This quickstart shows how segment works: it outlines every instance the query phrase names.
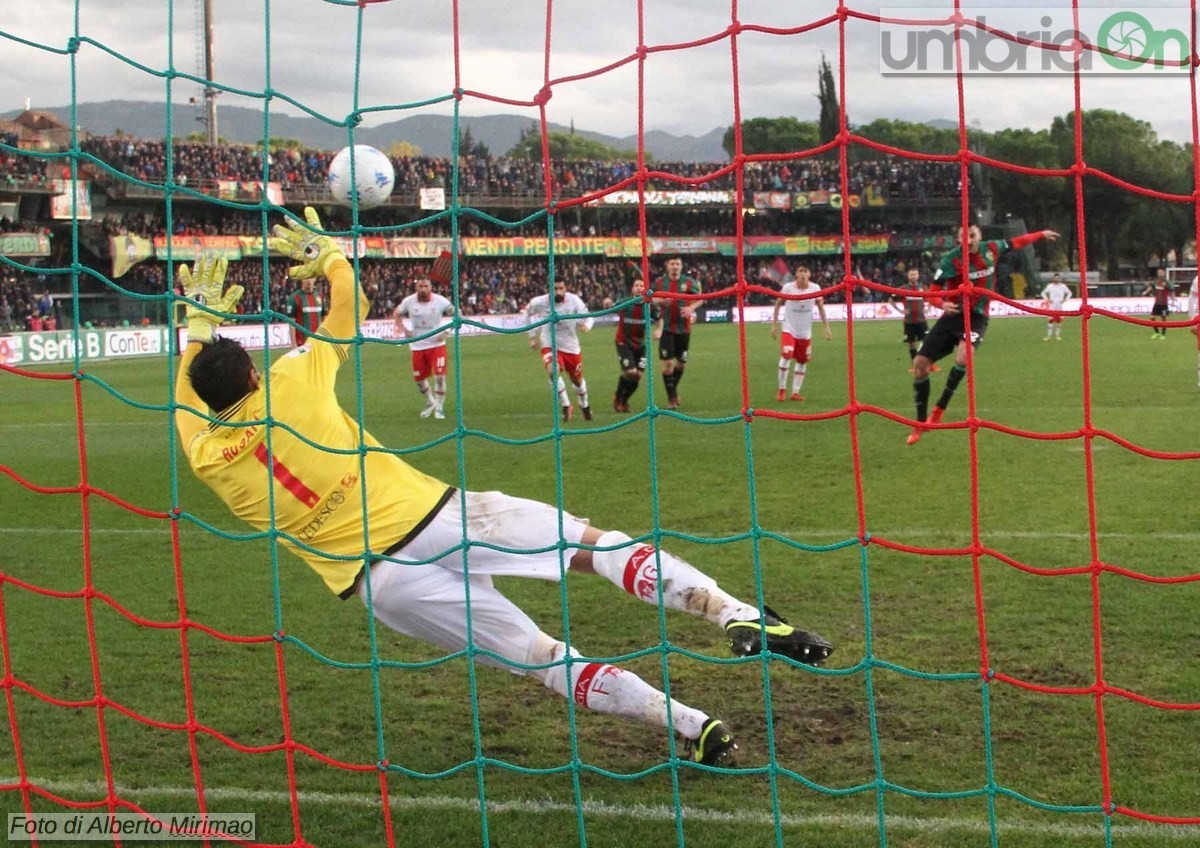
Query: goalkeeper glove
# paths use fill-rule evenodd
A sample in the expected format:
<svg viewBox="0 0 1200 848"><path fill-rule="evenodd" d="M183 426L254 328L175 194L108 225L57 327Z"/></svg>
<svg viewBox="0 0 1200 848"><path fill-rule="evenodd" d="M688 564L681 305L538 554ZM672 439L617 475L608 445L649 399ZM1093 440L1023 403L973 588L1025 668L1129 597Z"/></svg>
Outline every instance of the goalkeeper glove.
<svg viewBox="0 0 1200 848"><path fill-rule="evenodd" d="M190 270L186 265L180 267L179 274L187 304L185 312L188 340L207 343L212 341L215 329L223 323L227 315L232 313L245 292L241 285L233 285L223 293L227 264L226 259L207 257L201 255Z"/></svg>
<svg viewBox="0 0 1200 848"><path fill-rule="evenodd" d="M344 254L332 238L314 231L323 228L318 215L313 207L306 207L304 211L308 227L288 218L286 227L277 224L274 228L275 236L268 241L269 248L303 264L289 268L289 276L295 279L306 279L325 275L331 262L337 258L345 260Z"/></svg>

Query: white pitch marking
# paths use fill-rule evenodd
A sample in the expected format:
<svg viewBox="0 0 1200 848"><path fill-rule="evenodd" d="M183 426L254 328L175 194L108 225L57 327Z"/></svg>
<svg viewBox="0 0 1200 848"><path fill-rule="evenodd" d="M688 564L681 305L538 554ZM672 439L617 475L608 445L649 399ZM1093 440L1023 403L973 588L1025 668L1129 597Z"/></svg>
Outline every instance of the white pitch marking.
<svg viewBox="0 0 1200 848"><path fill-rule="evenodd" d="M963 832L977 834L990 834L988 822L959 818L888 815L885 822L889 830L925 833ZM658 805L626 805L584 800L580 806L585 814L598 817L655 821L675 821L675 809ZM1096 838L1104 834L1102 825L1063 824L1011 820L997 822L997 831L1060 837ZM875 831L879 820L872 815L784 814L779 817L781 825L794 828L818 827ZM477 799L446 796L403 797L392 793L389 804L395 810L445 810L473 813L480 809ZM720 811L688 806L680 808L684 821L774 826L774 818L769 813ZM1115 835L1165 838L1176 840L1195 840L1200 827L1116 821L1111 828ZM545 799L490 801L486 806L489 815L512 813L544 813L576 814L576 805ZM267 804L291 804L288 792L235 788L205 788L206 799ZM301 803L379 808L379 796L359 793L333 793L301 790L297 794ZM93 781L34 780L30 781L57 794L88 795L87 801L102 798L108 792L104 783ZM127 800L138 798L196 798L195 787L169 786L130 787L116 786L116 793ZM17 784L18 778L0 776L0 784Z"/></svg>

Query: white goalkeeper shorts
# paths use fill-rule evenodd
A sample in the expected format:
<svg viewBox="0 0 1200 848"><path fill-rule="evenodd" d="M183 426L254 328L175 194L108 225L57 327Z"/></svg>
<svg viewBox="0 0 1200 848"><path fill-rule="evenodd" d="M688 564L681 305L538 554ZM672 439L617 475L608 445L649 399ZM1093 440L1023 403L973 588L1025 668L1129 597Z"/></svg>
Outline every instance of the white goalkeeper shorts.
<svg viewBox="0 0 1200 848"><path fill-rule="evenodd" d="M387 560L380 560L369 570L370 606L377 619L391 629L454 653L466 648L469 639L474 645L512 661L527 663L540 628L519 608L493 586L493 576L516 576L558 581L564 575L588 522L539 502L494 492L465 492L465 539L497 548L473 544L464 550L463 499L457 491L423 530ZM521 675L527 672L480 653L478 660ZM358 594L367 605L367 580L359 583ZM565 546L560 552L560 538Z"/></svg>

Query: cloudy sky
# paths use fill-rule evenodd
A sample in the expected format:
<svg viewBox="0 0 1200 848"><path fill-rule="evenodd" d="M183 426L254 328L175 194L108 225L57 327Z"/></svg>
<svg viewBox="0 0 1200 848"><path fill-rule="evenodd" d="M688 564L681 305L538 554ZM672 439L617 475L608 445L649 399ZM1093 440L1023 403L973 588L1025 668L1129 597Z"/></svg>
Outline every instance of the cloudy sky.
<svg viewBox="0 0 1200 848"><path fill-rule="evenodd" d="M455 86L453 6L448 0L389 0L359 8L344 0L213 0L216 22L216 80L223 85L253 94L271 88L339 121L355 108L355 47L361 30L358 105L388 108L366 119L369 125L421 112L450 114L449 103L416 104L447 96ZM640 39L636 0L514 0L459 0L459 71L462 88L507 101L531 101L548 78L560 80L547 107L549 120L620 136L639 130L638 62L595 73L634 54ZM743 32L736 40L736 65L730 39L720 37L731 25L729 0L644 0L643 40L650 47L642 90L645 128L696 134L732 124L736 106L743 117L817 117L816 70L823 50L836 67L840 49L837 22L804 33ZM0 44L0 112L22 107L27 96L35 107L68 105L72 89L71 61L64 51L74 30L76 8L80 35L105 45L82 44L76 58L75 87L79 103L112 99L166 100L167 81L144 70L201 73L198 0L4 0ZM953 76L892 76L881 73L879 24L850 19L845 28L846 85L843 93L853 124L884 117L919 121L958 117L957 90ZM1003 76L992 74L966 77L966 120L991 131L1008 126L1042 127L1074 107L1071 75ZM1186 142L1192 138L1192 99L1186 75L1120 73L1083 79L1084 105L1120 110L1152 123L1162 136ZM836 12L835 0L740 0L737 7L741 25L793 30ZM462 102L463 115L515 113L537 118L537 109L471 96ZM1188 0L1134 1L1118 8L1167 8L1171 24L1188 32ZM1005 14L1025 1L962 2L1007 28ZM1054 17L1048 31L1059 31L1070 19L1070 2L1049 0L1035 5ZM952 11L951 0L900 0L882 4L885 12L916 5ZM261 95L225 93L219 102L262 109ZM191 81L176 80L171 95L179 102L199 93ZM851 9L880 13L880 0L851 0ZM298 115L298 108L278 100L272 108ZM1036 30L1041 11L1022 16ZM713 43L674 50L702 39Z"/></svg>

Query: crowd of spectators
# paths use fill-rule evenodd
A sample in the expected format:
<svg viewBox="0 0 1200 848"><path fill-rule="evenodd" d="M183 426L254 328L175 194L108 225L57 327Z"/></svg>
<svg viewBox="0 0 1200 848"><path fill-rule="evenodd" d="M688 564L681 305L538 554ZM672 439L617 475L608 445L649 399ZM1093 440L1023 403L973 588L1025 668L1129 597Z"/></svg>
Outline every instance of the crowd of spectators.
<svg viewBox="0 0 1200 848"><path fill-rule="evenodd" d="M44 281L29 273L14 270L6 267L0 281L0 331L39 331L56 329L60 319L56 303L45 286Z"/></svg>
<svg viewBox="0 0 1200 848"><path fill-rule="evenodd" d="M0 185L14 186L18 181L26 181L31 180L40 181L45 179L47 174L46 158L23 154L11 153L5 148L0 148ZM14 133L0 133L0 143L15 148L18 143L18 138Z"/></svg>
<svg viewBox="0 0 1200 848"><path fill-rule="evenodd" d="M465 258L460 262L460 303L464 315L517 312L534 296L548 290L545 258ZM850 189L857 193L871 186L886 194L917 198L956 195L960 189L956 165L888 158L851 163ZM261 180L264 166L260 147L177 142L170 147L177 181ZM544 178L541 163L491 156L463 156L459 176L463 193L541 195ZM791 162L748 163L743 184L747 191L837 190L840 170L836 161L809 159ZM593 310L628 296L630 265L623 259L558 257L555 264ZM150 183L166 177L166 149L163 143L128 138L90 137L82 148L121 172ZM260 215L231 208L176 204L169 226L174 236L261 235L264 223ZM360 263L363 283L372 294L372 317L386 316L429 270L427 262L368 259ZM635 207L568 207L557 214L554 231L567 236L637 237L643 226ZM284 312L294 284L286 277L286 262L268 262L269 285L264 285L262 262L250 260L231 263L229 277L247 288L242 310ZM821 235L840 230L840 212L747 210L740 221L743 235ZM647 216L647 236L730 236L739 231L735 209L700 208ZM82 231L100 237L131 233L150 238L164 236L169 228L162 206L143 206L132 212L117 205L103 211ZM360 215L360 224L404 238L446 238L451 234L449 219L426 220L427 212L395 208L368 210ZM630 163L557 161L552 179L563 191L584 193L620 182L634 175ZM322 183L331 152L283 149L266 157L267 179L287 184ZM0 328L29 329L30 316L46 318L37 287L10 274L0 289ZM549 230L544 215L506 224L465 214L458 220L461 237L545 236ZM450 167L449 159L418 156L393 158L401 191L445 183ZM735 258L696 254L685 257L685 268L710 292L733 287L739 277ZM881 284L896 284L908 261L927 262L923 258L888 255L855 257L852 274ZM117 284L139 295L165 292L166 265L152 260L138 263ZM812 258L813 277L821 287L837 287L844 273L841 257ZM689 179L700 179L722 167L719 163L657 163L652 167ZM0 174L43 167L41 158L0 153ZM854 213L855 233L888 232L887 217ZM323 210L327 227L346 230L351 224L347 210L329 206ZM767 284L758 259L750 259L742 275L753 283ZM863 287L854 294L857 300L885 300L887 295ZM689 188L731 188L732 175L725 177ZM713 309L731 306L735 301L729 296L708 303ZM770 303L770 294L751 293L749 303ZM28 227L0 220L0 229ZM833 303L844 298L840 289L827 297Z"/></svg>
<svg viewBox="0 0 1200 848"><path fill-rule="evenodd" d="M286 188L323 184L333 152L310 149L282 149L267 153L265 165L261 146L175 142L170 148L174 180L183 185L200 186L221 180L278 182ZM915 199L956 196L960 189L958 164L892 157L849 163L849 192L862 193L871 188L885 196ZM542 161L485 155L462 155L459 160L459 192L466 195L540 196L545 192L546 176ZM746 191L839 191L841 166L835 161L811 158L789 162L749 162L745 168L744 184ZM167 175L167 144L128 137L93 136L82 141L80 148L121 173L152 184L164 182ZM620 184L636 175L634 163L591 160L557 160L552 163L551 183L555 196L580 196ZM735 174L731 172L712 177L728 163L656 162L650 168L681 179L652 178L649 189L732 190L735 186ZM424 187L449 187L452 177L451 160L447 157L391 156L396 173L396 191L410 195Z"/></svg>
<svg viewBox="0 0 1200 848"><path fill-rule="evenodd" d="M463 316L519 313L534 296L548 292L548 264L544 258L465 258L460 265L459 303ZM626 259L559 257L556 269L592 310L602 310L628 297L633 274L640 274L640 266ZM404 297L414 292L415 282L428 276L428 263L367 259L359 261L360 278L371 299L369 318L387 318ZM243 286L247 292L238 308L241 313L259 313L264 307L264 289L270 288L268 309L286 314L289 296L297 287L287 276L288 263L281 260L269 260L266 287L260 261L231 262L226 279ZM899 286L910 262L929 274L931 258L915 254L907 256L884 254L854 258L851 270L854 277L883 285ZM713 293L734 287L738 279L736 258L698 255L685 257L685 272L699 280L705 292ZM808 259L815 283L831 290L827 297L828 302L844 302L846 292L840 287L844 271L842 258L834 256ZM163 294L166 263L146 262L137 266L119 282L123 287L138 293ZM744 278L751 284L766 288L777 288L766 273L766 263L758 259L746 259ZM888 300L888 293L862 285L855 288L856 302ZM705 300L709 308L720 309L734 307L737 298L731 294ZM747 305L768 305L774 301L771 292L749 292L746 301ZM651 261L651 277L663 274L662 262Z"/></svg>

